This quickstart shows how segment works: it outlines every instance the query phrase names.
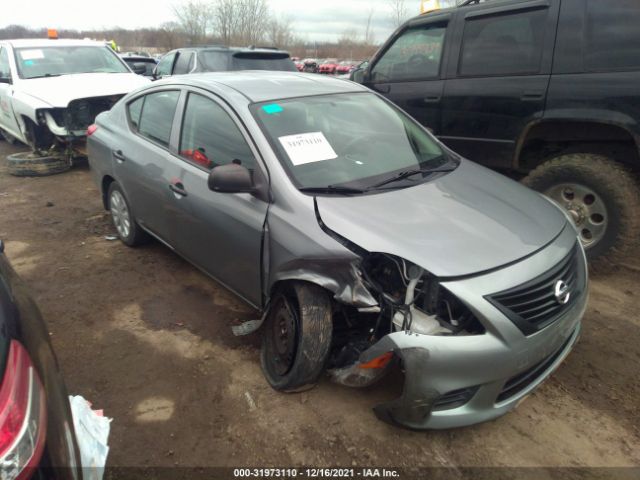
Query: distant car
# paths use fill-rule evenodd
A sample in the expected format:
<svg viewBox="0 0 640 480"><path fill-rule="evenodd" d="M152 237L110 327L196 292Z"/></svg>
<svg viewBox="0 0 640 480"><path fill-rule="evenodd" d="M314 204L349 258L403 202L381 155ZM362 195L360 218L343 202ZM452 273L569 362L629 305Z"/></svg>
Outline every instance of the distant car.
<svg viewBox="0 0 640 480"><path fill-rule="evenodd" d="M296 68L299 72L302 72L304 69L304 64L302 61L298 60L296 61L294 61Z"/></svg>
<svg viewBox="0 0 640 480"><path fill-rule="evenodd" d="M37 166L39 162L51 161L69 164L72 156L84 154L87 127L93 123L97 114L109 109L125 94L149 82L145 79L134 74L127 65L111 48L100 42L77 40L55 40L39 39L35 40L0 40L0 103L2 110L0 117L0 132L11 141L17 140L30 146L34 151L11 156L15 161L9 165L18 168L23 160L27 171Z"/></svg>
<svg viewBox="0 0 640 480"><path fill-rule="evenodd" d="M336 73L336 69L338 66L338 60L336 59L327 59L322 63L320 64L319 69L319 73L324 74L332 74Z"/></svg>
<svg viewBox="0 0 640 480"><path fill-rule="evenodd" d="M4 245L0 240L0 352L2 360L0 364L0 432L0 464L3 478L42 478L81 479L82 475L78 467L80 459L67 392L45 324L27 289L10 265L4 254Z"/></svg>
<svg viewBox="0 0 640 480"><path fill-rule="evenodd" d="M185 76L161 81L133 93L99 117L88 141L90 168L122 242L133 247L152 235L246 300L263 320L239 326L244 334L263 326L262 367L266 379L275 390L293 392L314 384L325 370L341 384L363 387L380 379L396 361L402 365L405 385L401 398L374 407L379 419L412 428L449 428L491 420L514 408L561 364L577 341L588 296L588 276L584 252L572 223L556 204L524 186L461 157L446 148L412 118L378 94L354 82L294 72L231 72Z"/></svg>
<svg viewBox="0 0 640 480"><path fill-rule="evenodd" d="M248 70L297 71L297 69L288 52L279 49L254 47L242 48L218 46L207 46L205 47L191 47L174 50L162 57L155 70L155 78L158 79L174 75L209 72Z"/></svg>
<svg viewBox="0 0 640 480"><path fill-rule="evenodd" d="M151 57L140 56L130 55L123 55L122 58L132 70L136 74L145 76L152 79L154 70L158 63L158 61Z"/></svg>
<svg viewBox="0 0 640 480"><path fill-rule="evenodd" d="M348 74L355 69L359 62L349 60L347 61L343 61L339 63L335 70L336 75L337 74L342 75Z"/></svg>
<svg viewBox="0 0 640 480"><path fill-rule="evenodd" d="M314 59L305 59L303 62L303 67L302 71L308 73L317 73L318 71L318 61Z"/></svg>

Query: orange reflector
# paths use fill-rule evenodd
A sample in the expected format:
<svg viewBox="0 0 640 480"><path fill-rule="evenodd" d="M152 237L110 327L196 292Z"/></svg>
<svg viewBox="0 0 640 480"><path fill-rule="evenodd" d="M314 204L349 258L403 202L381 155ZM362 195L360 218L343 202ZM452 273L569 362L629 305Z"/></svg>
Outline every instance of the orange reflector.
<svg viewBox="0 0 640 480"><path fill-rule="evenodd" d="M56 29L48 29L47 33L49 39L58 39L58 33Z"/></svg>
<svg viewBox="0 0 640 480"><path fill-rule="evenodd" d="M357 366L362 369L378 369L386 367L393 357L393 352L388 352L368 362Z"/></svg>

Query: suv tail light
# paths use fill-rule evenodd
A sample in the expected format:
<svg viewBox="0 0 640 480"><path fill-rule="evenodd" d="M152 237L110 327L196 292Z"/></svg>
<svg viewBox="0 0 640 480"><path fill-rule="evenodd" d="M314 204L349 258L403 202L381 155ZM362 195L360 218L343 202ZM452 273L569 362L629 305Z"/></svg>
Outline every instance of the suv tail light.
<svg viewBox="0 0 640 480"><path fill-rule="evenodd" d="M96 124L93 124L89 126L87 130L87 137L92 135L98 128Z"/></svg>
<svg viewBox="0 0 640 480"><path fill-rule="evenodd" d="M3 473L2 478L20 479L29 478L40 462L44 448L46 429L46 405L44 388L28 354L24 347L17 340L12 340L7 357L6 367L0 390L0 469Z"/></svg>

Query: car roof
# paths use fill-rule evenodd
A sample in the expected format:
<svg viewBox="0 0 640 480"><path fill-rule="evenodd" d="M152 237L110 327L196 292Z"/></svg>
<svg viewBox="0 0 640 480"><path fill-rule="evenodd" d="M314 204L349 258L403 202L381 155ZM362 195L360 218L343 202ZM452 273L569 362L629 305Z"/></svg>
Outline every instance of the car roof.
<svg viewBox="0 0 640 480"><path fill-rule="evenodd" d="M15 48L33 48L55 46L89 46L102 47L106 46L106 42L102 42L89 40L82 40L38 39L10 39L8 40L1 40L0 43L7 43Z"/></svg>
<svg viewBox="0 0 640 480"><path fill-rule="evenodd" d="M162 84L174 85L178 83L189 85L211 90L230 89L240 93L251 102L260 102L306 96L369 91L364 87L355 83L335 78L330 78L318 75L295 72L269 71L233 71L231 72L215 72L184 75L154 83L155 85Z"/></svg>
<svg viewBox="0 0 640 480"><path fill-rule="evenodd" d="M255 46L257 47L239 47L219 45L198 45L196 46L192 46L184 47L173 50L174 51L186 50L199 51L219 51L233 53L241 52L266 53L271 53L288 54L290 52L277 48Z"/></svg>

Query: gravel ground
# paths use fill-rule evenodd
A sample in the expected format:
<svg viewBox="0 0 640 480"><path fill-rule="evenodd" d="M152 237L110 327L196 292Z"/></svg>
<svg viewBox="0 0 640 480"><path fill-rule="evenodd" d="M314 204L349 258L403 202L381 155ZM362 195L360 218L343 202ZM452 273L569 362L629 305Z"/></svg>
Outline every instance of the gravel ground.
<svg viewBox="0 0 640 480"><path fill-rule="evenodd" d="M0 238L5 239L8 258L30 287L45 317L71 394L81 394L113 419L109 466L336 466L369 465L397 467L438 466L590 467L595 466L640 466L640 325L635 290L640 284L639 262L592 279L590 305L584 320L583 336L572 354L550 379L513 412L491 423L448 431L411 432L389 426L375 419L371 409L376 402L396 396L400 383L392 378L366 390L352 390L323 380L315 389L301 394L281 395L268 387L259 368L259 336L234 338L229 326L257 316L248 306L157 242L134 250L104 237L114 232L86 166L48 178L18 178L7 175L3 159L0 163ZM1 141L0 158L17 149Z"/></svg>

